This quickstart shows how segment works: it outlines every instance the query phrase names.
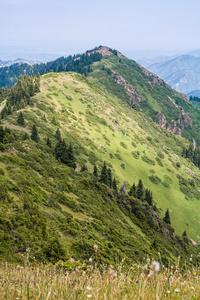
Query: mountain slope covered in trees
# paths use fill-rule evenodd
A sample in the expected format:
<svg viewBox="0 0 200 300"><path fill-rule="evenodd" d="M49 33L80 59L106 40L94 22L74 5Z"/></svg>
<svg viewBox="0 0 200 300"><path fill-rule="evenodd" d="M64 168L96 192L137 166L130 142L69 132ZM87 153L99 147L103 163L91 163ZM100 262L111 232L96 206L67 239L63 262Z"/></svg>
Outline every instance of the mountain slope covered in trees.
<svg viewBox="0 0 200 300"><path fill-rule="evenodd" d="M130 107L130 102L108 91L102 83L98 83L96 73L99 62L92 66L94 72L91 79L73 72L49 73L42 76L38 87L39 76L21 79L22 89L28 82L34 86L33 93L28 103L22 96L17 103L10 102L10 91L5 94L0 106L6 107L6 100L11 104L9 112L2 115L0 130L0 186L1 210L0 221L1 257L18 260L22 260L28 247L32 261L36 259L55 262L59 259L65 260L71 257L82 260L96 257L93 245L98 245L98 259L107 263L113 263L124 256L129 260L143 259L144 255L148 254L156 258L160 251L162 259L165 263L174 262L180 254L183 259L189 259L191 252L194 256L194 262L198 262L198 246L191 246L190 237L198 243L199 222L200 216L198 212L199 200L200 176L199 169L189 160L181 156L184 145L189 145L188 141L169 132L156 124L141 111ZM21 93L19 87L15 93ZM107 57L106 62L113 57Z"/></svg>

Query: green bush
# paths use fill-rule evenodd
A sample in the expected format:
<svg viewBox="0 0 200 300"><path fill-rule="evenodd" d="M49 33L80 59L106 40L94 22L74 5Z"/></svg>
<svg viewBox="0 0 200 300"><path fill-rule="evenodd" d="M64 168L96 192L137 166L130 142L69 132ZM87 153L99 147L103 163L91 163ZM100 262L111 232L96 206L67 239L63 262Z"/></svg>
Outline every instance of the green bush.
<svg viewBox="0 0 200 300"><path fill-rule="evenodd" d="M140 151L132 151L131 153L134 158L139 159L140 153Z"/></svg>
<svg viewBox="0 0 200 300"><path fill-rule="evenodd" d="M159 157L156 157L156 160L159 166L163 167L163 164Z"/></svg>
<svg viewBox="0 0 200 300"><path fill-rule="evenodd" d="M155 184L158 184L162 181L161 180L158 176L154 175L152 175L148 177L150 178L149 179Z"/></svg>
<svg viewBox="0 0 200 300"><path fill-rule="evenodd" d="M155 165L156 164L155 161L149 158L145 155L144 155L141 157L143 161L151 165Z"/></svg>
<svg viewBox="0 0 200 300"><path fill-rule="evenodd" d="M125 149L127 149L127 145L123 142L120 142L120 145Z"/></svg>

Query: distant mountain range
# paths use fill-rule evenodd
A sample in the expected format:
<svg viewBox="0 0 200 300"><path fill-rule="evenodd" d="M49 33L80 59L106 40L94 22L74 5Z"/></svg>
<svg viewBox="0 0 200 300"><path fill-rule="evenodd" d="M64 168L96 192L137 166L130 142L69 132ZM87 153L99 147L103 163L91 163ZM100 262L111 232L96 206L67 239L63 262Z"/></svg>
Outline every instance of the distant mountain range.
<svg viewBox="0 0 200 300"><path fill-rule="evenodd" d="M0 60L0 67L5 67L17 64L23 64L25 63L29 65L33 65L38 63L38 61L25 59L21 58L19 58L17 59L4 61Z"/></svg>
<svg viewBox="0 0 200 300"><path fill-rule="evenodd" d="M140 64L163 79L167 83L174 89L180 92L184 93L188 95L197 95L196 90L199 96L200 84L200 50L194 50L188 54L184 55L169 57L165 56L161 56L151 59L138 61Z"/></svg>

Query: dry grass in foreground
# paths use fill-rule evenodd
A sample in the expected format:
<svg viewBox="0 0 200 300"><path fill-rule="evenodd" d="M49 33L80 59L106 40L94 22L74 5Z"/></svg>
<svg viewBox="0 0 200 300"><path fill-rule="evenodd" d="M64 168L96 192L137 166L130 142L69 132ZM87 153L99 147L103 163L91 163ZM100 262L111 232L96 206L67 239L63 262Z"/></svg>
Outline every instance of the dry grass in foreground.
<svg viewBox="0 0 200 300"><path fill-rule="evenodd" d="M158 262L152 265L148 258L146 266L134 265L127 270L123 265L123 261L116 270L111 266L107 267L103 265L97 266L90 263L86 266L77 267L76 270L68 271L61 267L50 265L38 265L14 266L7 263L0 266L0 299L50 299L56 299L60 300L67 299L100 299L104 300L109 299L157 299L200 299L199 270L190 267L190 271L185 265L184 271L177 266L175 267L165 268L163 265L160 271Z"/></svg>

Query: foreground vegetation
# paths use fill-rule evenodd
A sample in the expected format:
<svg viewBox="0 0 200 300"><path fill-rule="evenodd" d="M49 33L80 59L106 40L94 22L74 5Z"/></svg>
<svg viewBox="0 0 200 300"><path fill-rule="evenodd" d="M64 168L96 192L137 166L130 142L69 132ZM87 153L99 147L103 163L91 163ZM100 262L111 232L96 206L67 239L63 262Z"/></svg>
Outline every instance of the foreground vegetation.
<svg viewBox="0 0 200 300"><path fill-rule="evenodd" d="M91 261L83 265L80 262L70 261L66 264L59 262L55 265L29 264L26 260L24 266L14 266L7 263L0 265L0 288L1 292L0 299L5 299L9 300L18 299L40 299L51 300L55 299L59 300L68 299L72 300L97 299L102 300L109 299L121 300L128 299L138 299L142 300L151 299L188 299L200 299L199 278L200 272L199 268L194 268L188 263L181 267L177 259L177 266L164 266L162 263L160 268L158 262L152 262L148 258L143 260L143 264L132 264L127 267L124 265L126 261L122 261L115 269L113 266L100 265Z"/></svg>

